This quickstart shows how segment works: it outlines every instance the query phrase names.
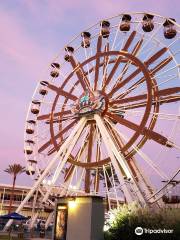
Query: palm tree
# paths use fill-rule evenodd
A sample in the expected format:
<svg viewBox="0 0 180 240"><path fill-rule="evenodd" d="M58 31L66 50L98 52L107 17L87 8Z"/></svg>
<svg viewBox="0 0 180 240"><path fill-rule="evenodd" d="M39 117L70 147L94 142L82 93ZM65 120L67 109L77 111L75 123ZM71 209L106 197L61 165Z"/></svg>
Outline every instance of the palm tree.
<svg viewBox="0 0 180 240"><path fill-rule="evenodd" d="M10 197L9 214L11 211L12 205L14 194L15 185L17 176L18 175L24 172L25 172L25 167L24 167L19 164L11 164L13 165L9 165L7 169L3 170L13 176L13 180L12 191Z"/></svg>

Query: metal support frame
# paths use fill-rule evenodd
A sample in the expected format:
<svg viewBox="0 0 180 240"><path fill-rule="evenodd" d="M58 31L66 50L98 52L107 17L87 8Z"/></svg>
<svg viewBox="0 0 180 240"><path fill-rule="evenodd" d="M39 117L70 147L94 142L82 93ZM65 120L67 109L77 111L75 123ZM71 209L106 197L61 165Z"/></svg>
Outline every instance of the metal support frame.
<svg viewBox="0 0 180 240"><path fill-rule="evenodd" d="M47 229L53 218L54 212L54 211L50 213L46 221L45 225L45 229Z"/></svg>
<svg viewBox="0 0 180 240"><path fill-rule="evenodd" d="M143 190L145 193L146 198L151 195L153 191L153 187L151 185L149 180L147 176L143 175L142 174L143 170L141 168L139 164L133 156L132 159L131 164L136 172L137 177L138 181L138 184L141 189L143 189ZM105 120L111 125L111 126L119 136L123 136L122 135L108 119Z"/></svg>
<svg viewBox="0 0 180 240"><path fill-rule="evenodd" d="M66 151L67 150L63 151L66 152L66 153L62 159L59 163L59 164L53 177L52 184L52 185L45 194L42 200L42 202L46 202L49 197L50 194L52 190L52 188L59 176L62 169L63 169L64 165L66 162L71 152L79 137L84 127L85 123L85 121L79 128L75 135L74 135L73 139L67 147L66 149L69 149ZM63 188L63 193L61 193L61 197L64 193L64 189Z"/></svg>
<svg viewBox="0 0 180 240"><path fill-rule="evenodd" d="M136 182L131 171L128 166L124 157L117 149L114 143L111 138L111 137L106 128L103 121L99 115L95 113L94 118L95 120L102 136L104 143L107 149L109 155L111 159L112 164L114 168L115 169L119 169L119 167L118 163L119 163L128 178L130 178L134 188L134 193L135 191L138 198L135 199L129 188L128 188L124 179L120 171L117 171L116 173L119 180L122 185L122 189L126 197L127 202L130 203L134 201L139 201L139 204L142 206L146 205L147 203Z"/></svg>
<svg viewBox="0 0 180 240"><path fill-rule="evenodd" d="M17 209L16 212L19 213L23 208L26 203L30 198L33 194L36 189L38 189L39 186L48 173L53 167L55 163L62 153L68 148L70 144L74 143L73 146L71 144L71 148L73 148L77 140L75 142L74 139L76 134L81 128L81 132L86 122L86 120L85 118L81 118L80 120L64 143L62 145L57 153L54 157L49 163L44 171L37 181L36 181L34 185L25 198L21 203ZM14 220L9 220L5 226L3 230L5 231L9 228L13 221ZM63 158L63 162L60 167L61 169L61 171L65 163L65 159L66 161L70 153L70 151L68 151L68 156L66 153L64 160ZM46 193L44 198L48 197L47 196Z"/></svg>
<svg viewBox="0 0 180 240"><path fill-rule="evenodd" d="M81 122L81 123L78 130L77 131L75 135L74 135L69 143L69 144L66 148L64 152L66 152L66 154L65 154L63 159L59 162L58 166L54 175L51 182L52 182L52 185L56 182L64 166L67 161L68 158L76 143L83 129L86 122L85 118L82 118L79 123ZM46 192L46 193L43 199L43 201L47 201L47 200L52 189L52 187ZM70 138L69 136L68 140Z"/></svg>
<svg viewBox="0 0 180 240"><path fill-rule="evenodd" d="M33 228L36 221L39 215L39 212L36 212L34 215L34 217L33 215L29 226L28 225L28 229L32 229Z"/></svg>
<svg viewBox="0 0 180 240"><path fill-rule="evenodd" d="M107 184L107 178L105 170L105 166L103 166L103 172L105 180L105 184L107 193L107 197L109 208L110 209L111 209L111 205L110 201L109 192Z"/></svg>
<svg viewBox="0 0 180 240"><path fill-rule="evenodd" d="M34 226L35 221L37 218L39 214L38 211L36 214L35 211L35 206L36 208L35 204L36 205L39 192L39 190L37 190L35 195L34 198L33 202L32 215L31 222L29 226L27 227L30 229L32 229Z"/></svg>

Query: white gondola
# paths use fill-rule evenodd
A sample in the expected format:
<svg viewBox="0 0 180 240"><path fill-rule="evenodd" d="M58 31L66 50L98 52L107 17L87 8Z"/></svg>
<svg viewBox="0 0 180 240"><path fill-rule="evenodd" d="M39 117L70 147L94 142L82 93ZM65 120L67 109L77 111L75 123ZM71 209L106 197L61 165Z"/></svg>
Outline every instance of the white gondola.
<svg viewBox="0 0 180 240"><path fill-rule="evenodd" d="M33 134L35 130L35 128L36 122L33 120L28 120L27 122L26 133L29 134Z"/></svg>
<svg viewBox="0 0 180 240"><path fill-rule="evenodd" d="M47 81L41 81L40 84L41 86L39 90L39 94L41 94L43 96L47 95L48 91L47 88L49 84Z"/></svg>
<svg viewBox="0 0 180 240"><path fill-rule="evenodd" d="M60 64L55 62L51 64L52 69L51 74L50 72L51 77L56 78L59 76Z"/></svg>
<svg viewBox="0 0 180 240"><path fill-rule="evenodd" d="M26 174L29 175L34 175L35 173L36 166L37 162L36 160L28 160L28 165L26 169Z"/></svg>
<svg viewBox="0 0 180 240"><path fill-rule="evenodd" d="M82 32L81 35L83 39L82 40L81 45L83 48L87 48L90 47L90 40L91 34L88 32Z"/></svg>
<svg viewBox="0 0 180 240"><path fill-rule="evenodd" d="M142 27L143 31L146 32L150 32L154 29L154 25L153 20L154 16L150 14L145 14L143 18Z"/></svg>
<svg viewBox="0 0 180 240"><path fill-rule="evenodd" d="M100 23L101 29L101 34L103 38L108 38L110 33L110 22L105 20Z"/></svg>
<svg viewBox="0 0 180 240"><path fill-rule="evenodd" d="M66 46L65 49L65 50L66 53L64 57L65 61L69 62L70 60L70 56L72 56L74 52L74 48L70 46Z"/></svg>
<svg viewBox="0 0 180 240"><path fill-rule="evenodd" d="M126 14L122 16L122 21L120 25L120 31L122 31L126 32L130 30L130 28L131 16L127 14Z"/></svg>
<svg viewBox="0 0 180 240"><path fill-rule="evenodd" d="M35 144L33 140L26 140L26 145L24 150L27 155L31 155L33 152L33 145Z"/></svg>
<svg viewBox="0 0 180 240"><path fill-rule="evenodd" d="M164 23L163 25L164 27L164 34L165 38L170 39L174 38L175 37L177 33L176 28L173 22L169 21L171 20L175 22L175 19L169 18L171 19L167 19Z"/></svg>
<svg viewBox="0 0 180 240"><path fill-rule="evenodd" d="M31 112L36 115L39 113L40 109L40 103L41 105L40 101L36 100L34 100L32 101Z"/></svg>

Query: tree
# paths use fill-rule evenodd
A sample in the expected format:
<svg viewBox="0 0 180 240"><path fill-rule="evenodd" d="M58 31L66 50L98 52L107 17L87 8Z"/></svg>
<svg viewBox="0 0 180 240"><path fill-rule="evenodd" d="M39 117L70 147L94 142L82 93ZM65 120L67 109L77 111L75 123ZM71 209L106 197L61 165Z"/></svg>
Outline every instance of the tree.
<svg viewBox="0 0 180 240"><path fill-rule="evenodd" d="M14 194L15 185L16 181L18 175L24 172L25 172L25 167L24 167L19 164L12 164L11 166L10 164L8 168L4 170L6 172L13 176L13 180L12 191L10 197L9 214L11 211L12 205Z"/></svg>

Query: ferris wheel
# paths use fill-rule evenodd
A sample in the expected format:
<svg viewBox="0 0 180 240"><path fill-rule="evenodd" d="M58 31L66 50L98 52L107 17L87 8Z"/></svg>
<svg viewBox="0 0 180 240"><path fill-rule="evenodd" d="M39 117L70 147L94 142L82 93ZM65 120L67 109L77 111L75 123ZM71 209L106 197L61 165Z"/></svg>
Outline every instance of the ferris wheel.
<svg viewBox="0 0 180 240"><path fill-rule="evenodd" d="M37 189L42 193L41 201L44 205L53 204L58 192L58 196L91 195L97 195L107 197L110 209L113 204L117 206L122 202L130 203L136 201L142 206L158 203L163 197L164 190L168 191L179 183L179 177L180 123L180 110L178 106L180 98L180 48L180 39L179 35L180 25L176 23L175 19L167 18L151 13L126 13L101 21L85 30L66 45L54 59L38 83L30 103L25 126L24 143L24 149L27 166L27 173L34 182L34 186L16 212L20 211L24 205ZM40 191L43 185L45 192ZM54 193L53 188L59 189Z"/></svg>
<svg viewBox="0 0 180 240"><path fill-rule="evenodd" d="M179 26L174 19L147 13L133 13L129 14L122 14L99 22L78 35L70 42L64 48L52 62L42 78L38 83L30 104L25 127L25 141L24 150L27 163L27 173L36 181L34 190L41 182L47 190L43 202L51 201L53 186L59 186L60 196L67 195L90 194L108 197L109 207L114 201L118 205L120 201L131 202L136 201L143 205L155 202L157 197L156 192L163 187L161 183L170 180L177 171L180 165L177 161L179 146L179 118L180 114L178 106L180 88L179 83L180 79L179 66L180 57L179 42Z"/></svg>
<svg viewBox="0 0 180 240"><path fill-rule="evenodd" d="M152 13L125 13L103 20L85 30L66 45L53 60L38 83L29 106L26 120L24 138L24 150L27 167L26 173L33 179L34 185L26 197L16 211L21 211L27 201L35 194L40 207L54 205L56 198L60 196L95 195L107 197L109 208L118 206L121 202L130 203L136 201L142 206L157 204L162 204L162 199L167 202L172 199L166 197L179 184L180 166L179 160L180 140L180 109L179 105L180 95L180 39L179 35L180 25L176 23L175 19L163 17ZM176 195L176 202L180 201Z"/></svg>

